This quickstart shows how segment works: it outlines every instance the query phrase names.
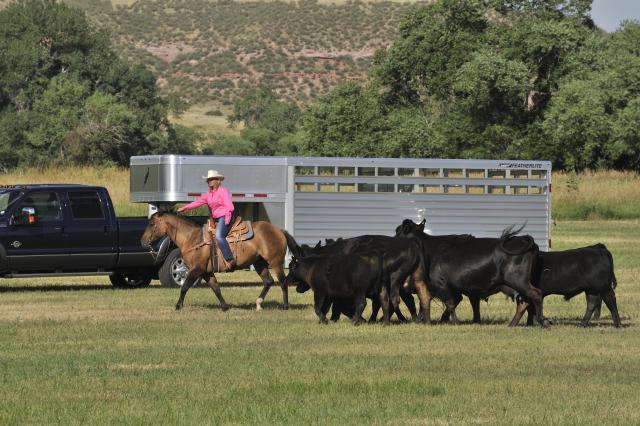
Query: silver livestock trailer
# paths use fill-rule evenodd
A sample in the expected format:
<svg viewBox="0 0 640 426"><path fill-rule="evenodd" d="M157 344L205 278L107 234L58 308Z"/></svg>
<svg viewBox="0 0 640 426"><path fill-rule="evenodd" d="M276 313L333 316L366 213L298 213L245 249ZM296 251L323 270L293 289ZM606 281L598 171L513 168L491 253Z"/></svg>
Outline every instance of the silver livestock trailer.
<svg viewBox="0 0 640 426"><path fill-rule="evenodd" d="M131 156L130 165L130 201L149 203L149 214L176 204L192 201L208 188L202 177L210 169L216 169L226 176L224 184L230 191L236 208L245 219L269 221L293 234L300 243L314 244L326 238L345 238L365 234L393 235L396 227L407 217L416 221L426 220L426 231L433 235L467 233L480 237L497 237L508 226L526 224L523 232L532 235L542 251L550 248L551 163L547 161L362 158L198 156L170 155Z"/></svg>

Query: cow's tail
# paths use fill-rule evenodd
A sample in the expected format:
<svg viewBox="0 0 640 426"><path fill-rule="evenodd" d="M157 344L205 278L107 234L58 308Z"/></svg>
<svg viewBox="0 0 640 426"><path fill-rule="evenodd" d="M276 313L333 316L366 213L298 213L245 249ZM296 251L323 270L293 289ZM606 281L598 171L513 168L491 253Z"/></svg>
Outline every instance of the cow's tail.
<svg viewBox="0 0 640 426"><path fill-rule="evenodd" d="M293 256L298 257L302 257L302 250L301 248L292 236L285 230L283 230L284 235L286 239L287 245L287 246L293 255Z"/></svg>
<svg viewBox="0 0 640 426"><path fill-rule="evenodd" d="M529 235L525 235L517 237L519 241L523 241L525 244L522 248L515 250L510 249L505 245L512 240L523 230L527 223L527 220L523 225L516 229L514 229L515 225L510 226L503 231L501 236L499 240L499 246L500 250L509 255L521 255L526 253L534 249L537 250L537 246L534 239Z"/></svg>
<svg viewBox="0 0 640 426"><path fill-rule="evenodd" d="M610 271L611 273L610 280L611 288L615 290L617 286L617 281L614 270L614 264L612 255L610 251L603 244L603 247L605 251L610 262Z"/></svg>
<svg viewBox="0 0 640 426"><path fill-rule="evenodd" d="M399 286L391 286L390 274L388 270L385 270L384 263L384 255L383 251L375 250L375 254L378 262L377 266L378 270L378 279L377 288L382 290L382 286L387 286L387 293L389 298L390 308L391 312L395 311L399 305L400 295L399 290Z"/></svg>

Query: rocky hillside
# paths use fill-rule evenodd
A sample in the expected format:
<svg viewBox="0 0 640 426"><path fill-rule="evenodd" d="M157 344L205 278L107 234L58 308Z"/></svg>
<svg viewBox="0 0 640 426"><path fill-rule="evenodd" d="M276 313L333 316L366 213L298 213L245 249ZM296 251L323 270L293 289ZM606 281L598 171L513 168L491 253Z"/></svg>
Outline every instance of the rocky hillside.
<svg viewBox="0 0 640 426"><path fill-rule="evenodd" d="M289 2L248 2L197 0L139 0L135 1L67 0L70 4L83 8L96 24L109 31L127 56L154 69L159 75L158 83L164 90L181 94L193 104L229 106L247 89L263 84L269 86L285 100L303 103L315 98L344 80L365 80L376 49L386 46L395 37L401 17L415 3L379 2L352 2L328 4L311 1Z"/></svg>

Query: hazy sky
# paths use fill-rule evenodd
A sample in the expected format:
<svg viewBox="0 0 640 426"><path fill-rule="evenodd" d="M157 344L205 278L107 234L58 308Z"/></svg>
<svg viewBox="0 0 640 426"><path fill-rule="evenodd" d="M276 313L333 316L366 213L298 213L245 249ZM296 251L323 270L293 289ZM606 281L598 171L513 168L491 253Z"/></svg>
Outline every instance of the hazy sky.
<svg viewBox="0 0 640 426"><path fill-rule="evenodd" d="M595 23L601 28L609 32L615 31L618 27L621 21L628 19L640 20L640 0L593 0L593 3L591 15Z"/></svg>

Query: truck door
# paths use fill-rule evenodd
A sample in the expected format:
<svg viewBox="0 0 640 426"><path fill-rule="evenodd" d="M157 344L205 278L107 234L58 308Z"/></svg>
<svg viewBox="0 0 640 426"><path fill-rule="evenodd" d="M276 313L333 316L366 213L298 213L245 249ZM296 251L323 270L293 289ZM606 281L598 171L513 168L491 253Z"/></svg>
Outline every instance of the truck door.
<svg viewBox="0 0 640 426"><path fill-rule="evenodd" d="M111 217L110 210L103 204L99 191L92 189L66 190L68 201L64 227L69 240L69 252L75 264L74 269L78 270L85 269L89 270L110 269L115 265L117 258L117 229L114 223L116 219Z"/></svg>
<svg viewBox="0 0 640 426"><path fill-rule="evenodd" d="M13 211L14 217L11 224L8 228L7 237L2 242L6 249L10 269L21 271L54 271L63 268L68 259L68 241L63 234L63 219L60 198L56 191L48 190L36 190L29 193L21 200ZM22 211L34 213L30 215L22 215Z"/></svg>

